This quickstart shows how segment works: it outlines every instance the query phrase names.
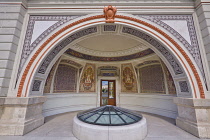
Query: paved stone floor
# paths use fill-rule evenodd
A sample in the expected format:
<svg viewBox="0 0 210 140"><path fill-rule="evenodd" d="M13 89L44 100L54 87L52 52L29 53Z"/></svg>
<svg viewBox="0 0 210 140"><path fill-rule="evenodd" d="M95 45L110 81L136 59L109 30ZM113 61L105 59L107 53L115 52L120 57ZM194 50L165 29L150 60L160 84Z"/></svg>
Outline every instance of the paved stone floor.
<svg viewBox="0 0 210 140"><path fill-rule="evenodd" d="M23 136L0 136L0 140L77 140L72 133L72 123L73 117L78 113L76 112L69 112L71 113L67 113L46 117L44 125L27 134ZM199 140L198 138L194 136L175 126L175 120L173 119L168 118L146 113L142 113L145 118L146 118L148 126L148 134L145 140Z"/></svg>

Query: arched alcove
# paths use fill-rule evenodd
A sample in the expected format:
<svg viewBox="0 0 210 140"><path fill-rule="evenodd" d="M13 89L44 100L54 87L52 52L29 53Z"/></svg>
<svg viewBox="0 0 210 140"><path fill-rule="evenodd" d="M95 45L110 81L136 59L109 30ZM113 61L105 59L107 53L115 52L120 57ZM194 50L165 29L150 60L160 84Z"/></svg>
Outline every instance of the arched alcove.
<svg viewBox="0 0 210 140"><path fill-rule="evenodd" d="M60 57L61 55L65 53L77 59L84 59L91 61L108 63L121 61L121 59L127 61L138 59L144 54L148 54L152 52L149 50L142 52L137 52L130 54L129 53L123 56L111 57L89 55L78 51L75 46L78 42L106 34L114 35L132 39L140 42L144 45L148 47L158 55L165 64L170 72L174 80L176 88L177 96L199 98L204 97L203 92L204 90L202 77L193 59L187 55L190 53L184 48L180 42L169 33L163 29L156 28L152 23L145 19L139 17L132 18L135 16L116 16L116 21L112 24L105 24L104 21L103 16L100 15L96 16L88 16L79 18L69 22L53 32L53 35L46 36L48 37L34 49L23 67L24 71L20 74L20 78L18 82L18 97L43 95L44 86L48 75L53 66ZM92 99L99 95L92 93L94 94L80 95L81 97ZM122 96L121 101L128 97L133 97L127 94ZM85 105L79 108L73 108L76 110L82 109ZM129 100L134 100L135 96ZM172 102L173 97L169 98ZM96 106L98 101L97 100L95 104ZM95 91L96 94L99 91ZM176 117L176 113L175 115L172 117ZM118 101L119 105L120 101ZM93 107L93 105L89 107Z"/></svg>

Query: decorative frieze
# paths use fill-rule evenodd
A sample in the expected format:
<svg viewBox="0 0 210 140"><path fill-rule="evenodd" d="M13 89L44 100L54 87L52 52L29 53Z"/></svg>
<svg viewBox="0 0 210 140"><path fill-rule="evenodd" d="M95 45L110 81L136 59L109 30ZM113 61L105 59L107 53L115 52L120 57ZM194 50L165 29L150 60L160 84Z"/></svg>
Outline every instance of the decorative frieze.
<svg viewBox="0 0 210 140"><path fill-rule="evenodd" d="M203 66L200 52L199 47L198 41L196 33L193 19L192 15L147 15L149 16L145 15L143 16L141 15L136 15L143 18L144 18L153 22L157 24L168 31L169 32L181 42L186 49L187 49L194 59L194 60L199 68L203 76L203 77L205 81L205 76ZM190 43L175 29L165 23L164 24L164 20L169 20L169 21L173 20L174 22L182 20L185 20L187 23L188 30L189 32L189 36L191 41Z"/></svg>
<svg viewBox="0 0 210 140"><path fill-rule="evenodd" d="M116 29L116 25L104 25L104 31L115 31Z"/></svg>
<svg viewBox="0 0 210 140"><path fill-rule="evenodd" d="M164 47L157 41L148 35L135 29L127 27L124 26L122 30L123 33L125 33L133 35L142 39L146 41L156 48L166 59L170 64L173 69L175 74L183 74L183 71L179 64L172 54Z"/></svg>
<svg viewBox="0 0 210 140"><path fill-rule="evenodd" d="M102 67L98 67L98 76L119 76L119 68L114 66L100 66Z"/></svg>
<svg viewBox="0 0 210 140"><path fill-rule="evenodd" d="M71 49L68 49L65 53L72 56L83 59L87 60L98 61L103 61L107 62L116 61L123 61L135 59L139 58L144 57L146 56L155 53L150 49L149 49L133 54L125 56L113 57L106 57L94 56L85 54L75 51Z"/></svg>
<svg viewBox="0 0 210 140"><path fill-rule="evenodd" d="M159 65L160 61L156 60L152 60L150 61L144 61L144 62L137 65L136 67L142 67L140 66L146 65L158 63Z"/></svg>
<svg viewBox="0 0 210 140"><path fill-rule="evenodd" d="M83 66L82 65L74 61L67 59L63 59L59 62L62 63L66 63L74 66L79 68Z"/></svg>
<svg viewBox="0 0 210 140"><path fill-rule="evenodd" d="M18 73L17 80L18 78L23 66L31 53L44 38L56 29L67 22L80 16L30 16L29 18L28 25L26 33L23 47L21 56L19 68ZM46 30L37 37L34 42L31 42L32 37L35 23L37 21L57 21L56 23L51 26Z"/></svg>
<svg viewBox="0 0 210 140"><path fill-rule="evenodd" d="M53 59L62 49L75 40L86 35L97 32L97 27L92 27L85 29L75 33L67 38L56 46L50 53L41 65L38 71L38 73L44 74L46 70L50 63Z"/></svg>

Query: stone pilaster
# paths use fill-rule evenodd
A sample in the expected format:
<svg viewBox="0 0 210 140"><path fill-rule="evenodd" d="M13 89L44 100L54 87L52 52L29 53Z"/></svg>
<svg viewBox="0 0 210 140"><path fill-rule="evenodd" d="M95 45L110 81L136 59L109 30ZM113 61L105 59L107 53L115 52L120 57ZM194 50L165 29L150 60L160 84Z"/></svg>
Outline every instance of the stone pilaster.
<svg viewBox="0 0 210 140"><path fill-rule="evenodd" d="M204 46L205 48L206 55L209 66L210 68L210 1L208 0L196 0L195 4L196 8L196 14L197 14L200 27L202 37Z"/></svg>
<svg viewBox="0 0 210 140"><path fill-rule="evenodd" d="M203 138L210 138L210 99L197 99L189 98L175 97L174 99L174 103L177 104L178 110L178 116L176 119L176 125L182 129L198 137Z"/></svg>
<svg viewBox="0 0 210 140"><path fill-rule="evenodd" d="M17 98L7 97L5 98L1 97L0 100L0 135L23 135L27 133L44 124L44 118L42 114L42 106L43 104L46 100L46 98L42 96L38 97L25 97Z"/></svg>
<svg viewBox="0 0 210 140"><path fill-rule="evenodd" d="M23 0L16 0L14 4L14 1L8 0L9 1L0 3L0 96L7 96L12 71L16 53L19 42L22 26L26 10L23 5Z"/></svg>

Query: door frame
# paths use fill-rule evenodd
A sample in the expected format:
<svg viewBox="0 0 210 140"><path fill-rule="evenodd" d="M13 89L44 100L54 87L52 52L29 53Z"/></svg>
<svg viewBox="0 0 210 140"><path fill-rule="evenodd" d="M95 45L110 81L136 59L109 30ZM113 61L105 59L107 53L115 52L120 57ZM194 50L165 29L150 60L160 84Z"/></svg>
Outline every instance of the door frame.
<svg viewBox="0 0 210 140"><path fill-rule="evenodd" d="M112 80L102 79L100 81L101 85L100 83L100 106L102 106L102 99L101 101L102 97L102 81L108 81L108 106L109 104L109 82L114 82L114 86L115 94L114 93L115 105L113 106L116 106L116 80Z"/></svg>
<svg viewBox="0 0 210 140"><path fill-rule="evenodd" d="M116 106L119 106L120 101L119 94L121 89L120 85L120 81L118 80L120 80L118 76L113 77L109 76L111 77L105 76L98 76L97 83L97 105L95 106L100 107L101 103L100 99L101 97L101 80L115 80L115 92L116 92L115 94Z"/></svg>

